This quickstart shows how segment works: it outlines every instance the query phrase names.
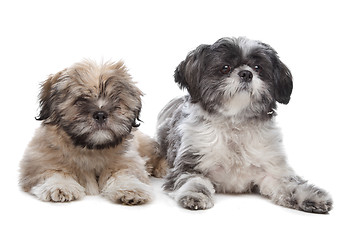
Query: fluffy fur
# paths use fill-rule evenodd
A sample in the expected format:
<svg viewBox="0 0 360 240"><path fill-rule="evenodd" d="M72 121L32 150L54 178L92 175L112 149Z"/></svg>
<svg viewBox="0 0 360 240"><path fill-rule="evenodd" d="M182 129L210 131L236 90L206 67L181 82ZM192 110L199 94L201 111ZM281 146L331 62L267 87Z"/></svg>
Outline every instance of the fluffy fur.
<svg viewBox="0 0 360 240"><path fill-rule="evenodd" d="M159 177L164 174L163 166L164 162L160 157L157 143L137 130L137 121L141 108L141 100L142 92L136 87L123 62L98 64L91 61L83 61L49 77L42 85L40 96L40 114L38 118L42 123L28 147L21 162L21 169L20 184L23 190L31 193L43 201L65 202L79 199L87 195L101 194L112 201L131 205L144 203L151 199L151 191L147 169Z"/></svg>
<svg viewBox="0 0 360 240"><path fill-rule="evenodd" d="M239 38L223 38L211 45L201 45L189 54L184 61L180 63L175 72L175 80L181 88L187 89L189 95L171 101L159 114L157 136L162 152L166 157L170 168L164 187L181 206L190 209L206 209L213 206L213 196L215 192L234 193L257 192L271 199L274 203L287 207L315 213L326 213L332 209L332 200L326 192L304 181L288 166L282 144L282 138L279 130L274 121L276 102L287 104L290 100L293 85L290 71L282 62L273 48L266 44L241 37Z"/></svg>

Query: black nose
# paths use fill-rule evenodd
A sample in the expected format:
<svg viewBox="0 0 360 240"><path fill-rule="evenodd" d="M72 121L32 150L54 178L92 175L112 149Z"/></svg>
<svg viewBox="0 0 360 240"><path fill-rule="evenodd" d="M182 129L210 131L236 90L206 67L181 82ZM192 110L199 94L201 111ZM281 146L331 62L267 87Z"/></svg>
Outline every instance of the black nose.
<svg viewBox="0 0 360 240"><path fill-rule="evenodd" d="M99 123L101 124L104 123L108 116L108 114L106 112L102 111L98 111L93 114L93 118Z"/></svg>
<svg viewBox="0 0 360 240"><path fill-rule="evenodd" d="M246 82L250 82L252 80L253 74L249 71L247 70L243 70L238 73L238 74L240 77L242 81Z"/></svg>

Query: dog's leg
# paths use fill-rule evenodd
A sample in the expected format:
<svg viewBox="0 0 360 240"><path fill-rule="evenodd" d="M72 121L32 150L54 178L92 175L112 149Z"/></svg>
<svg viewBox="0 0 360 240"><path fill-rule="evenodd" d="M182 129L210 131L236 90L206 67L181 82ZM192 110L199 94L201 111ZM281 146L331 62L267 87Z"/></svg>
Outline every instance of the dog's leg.
<svg viewBox="0 0 360 240"><path fill-rule="evenodd" d="M214 205L213 200L213 196L215 192L214 188L210 180L204 176L197 174L181 174L176 180L173 185L172 190L174 191L169 194L183 207L192 210L196 210L209 209ZM166 186L165 182L165 189L170 190Z"/></svg>
<svg viewBox="0 0 360 240"><path fill-rule="evenodd" d="M279 205L308 212L317 213L326 213L331 210L332 206L332 200L328 193L321 189L313 185L307 183L307 182L296 176L277 178L270 176L265 176L259 185L260 193L267 196L275 203Z"/></svg>
<svg viewBox="0 0 360 240"><path fill-rule="evenodd" d="M78 183L73 177L67 174L58 171L52 173L48 176L42 181L33 187L29 191L41 200L45 201L62 202L66 202L83 198L86 194L85 193L85 188Z"/></svg>
<svg viewBox="0 0 360 240"><path fill-rule="evenodd" d="M155 177L161 178L165 176L167 172L168 166L167 162L165 158L161 153L159 144L154 140L140 131L136 131L132 134L134 134L136 140L137 150L139 152L140 156L146 159L146 168L149 174L150 174Z"/></svg>
<svg viewBox="0 0 360 240"><path fill-rule="evenodd" d="M124 170L122 171L118 171L114 173L105 173L100 176L99 183L101 190L101 194L106 198L116 203L119 203L127 205L135 205L142 204L148 202L151 198L151 187L147 183L147 176L143 176L140 180L136 175L129 171Z"/></svg>

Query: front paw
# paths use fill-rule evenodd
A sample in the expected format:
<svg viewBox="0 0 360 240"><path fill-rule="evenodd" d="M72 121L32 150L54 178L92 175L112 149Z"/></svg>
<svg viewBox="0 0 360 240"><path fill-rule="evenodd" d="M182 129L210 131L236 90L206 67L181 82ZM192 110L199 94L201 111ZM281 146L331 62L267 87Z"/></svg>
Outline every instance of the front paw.
<svg viewBox="0 0 360 240"><path fill-rule="evenodd" d="M214 204L212 199L211 197L199 192L193 192L179 198L178 203L183 207L187 209L194 210L203 210L211 208Z"/></svg>
<svg viewBox="0 0 360 240"><path fill-rule="evenodd" d="M150 194L147 192L146 191L137 189L138 190L121 190L116 193L115 202L118 202L125 205L138 205L143 204L149 201L151 198Z"/></svg>
<svg viewBox="0 0 360 240"><path fill-rule="evenodd" d="M45 199L46 201L61 202L67 202L83 198L85 195L85 194L84 190L79 188L75 188L64 186L63 187L53 188L55 189L51 189L44 195L46 195Z"/></svg>
<svg viewBox="0 0 360 240"><path fill-rule="evenodd" d="M294 190L294 194L292 195L293 203L294 203L293 207L296 209L312 213L317 213L324 214L329 212L332 208L333 202L329 194L323 190L318 188L313 185L309 185L305 184L304 185L300 185L300 187Z"/></svg>
<svg viewBox="0 0 360 240"><path fill-rule="evenodd" d="M181 186L170 194L178 203L178 204L187 209L194 210L203 210L211 208L214 205L213 198L215 191L211 182L208 178L198 175L193 176L181 175L177 181L182 180L186 182Z"/></svg>
<svg viewBox="0 0 360 240"><path fill-rule="evenodd" d="M332 200L329 195L325 193L321 193L314 196L312 196L306 199L299 205L299 209L305 211L305 212L318 213L325 214L323 213L328 213L332 208L332 204L333 204Z"/></svg>
<svg viewBox="0 0 360 240"><path fill-rule="evenodd" d="M143 204L151 200L151 187L148 185L142 182L134 176L124 176L118 175L120 176L110 178L105 185L102 190L101 194L108 199L116 203L119 203L127 205L136 205Z"/></svg>
<svg viewBox="0 0 360 240"><path fill-rule="evenodd" d="M44 183L39 184L32 188L31 193L38 197L41 201L63 202L67 202L83 198L86 194L85 193L85 189L72 178L67 178L60 176L53 176L47 179L46 179Z"/></svg>

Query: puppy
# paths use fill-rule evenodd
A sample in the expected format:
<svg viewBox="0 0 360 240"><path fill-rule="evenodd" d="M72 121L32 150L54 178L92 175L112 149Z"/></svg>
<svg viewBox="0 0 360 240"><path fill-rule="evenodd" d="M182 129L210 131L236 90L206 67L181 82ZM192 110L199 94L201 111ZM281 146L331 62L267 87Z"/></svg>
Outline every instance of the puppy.
<svg viewBox="0 0 360 240"><path fill-rule="evenodd" d="M130 205L141 204L151 200L151 191L148 174L146 168L160 177L164 172L161 168L161 160L157 143L137 130L140 110L142 92L136 87L123 62L99 64L91 61L83 61L49 77L42 85L40 96L40 114L38 118L42 123L28 147L21 162L20 184L23 190L32 194L44 201L65 202L79 199L87 195L100 194L112 201ZM147 160L155 166L145 165Z"/></svg>
<svg viewBox="0 0 360 240"><path fill-rule="evenodd" d="M326 213L332 209L332 200L325 191L311 185L296 175L286 162L286 158L282 146L282 138L274 120L276 113L276 102L288 104L293 86L291 73L281 61L273 48L266 44L241 37L239 38L223 38L211 45L201 45L189 54L184 61L180 63L175 72L175 82L188 91L189 95L171 101L159 114L157 138L162 152L166 157L170 168L164 187L182 207L195 210L211 208L214 203L213 198L214 192L227 193L241 193L257 191L279 205L314 213Z"/></svg>

